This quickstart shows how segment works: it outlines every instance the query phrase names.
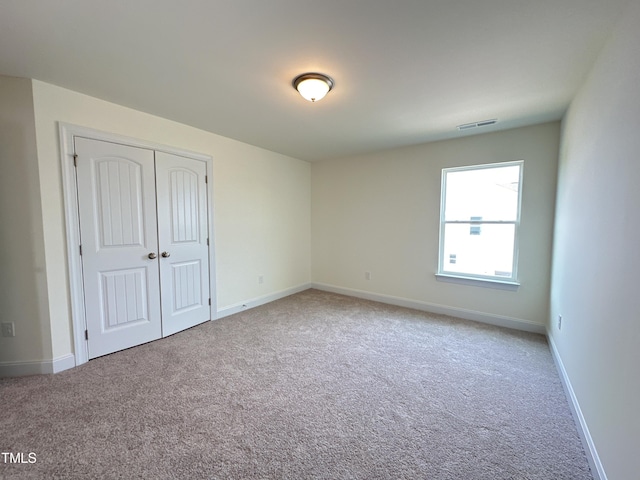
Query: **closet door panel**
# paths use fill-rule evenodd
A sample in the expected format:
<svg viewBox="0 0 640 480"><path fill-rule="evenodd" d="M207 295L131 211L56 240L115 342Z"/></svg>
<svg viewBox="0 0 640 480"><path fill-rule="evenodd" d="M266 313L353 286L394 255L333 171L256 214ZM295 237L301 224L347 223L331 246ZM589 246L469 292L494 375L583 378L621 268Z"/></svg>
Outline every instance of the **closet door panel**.
<svg viewBox="0 0 640 480"><path fill-rule="evenodd" d="M156 152L156 181L158 224L158 236L160 255L161 294L163 337L206 321L210 319L209 296L209 259L207 211L206 162L161 152Z"/></svg>
<svg viewBox="0 0 640 480"><path fill-rule="evenodd" d="M161 337L161 325L158 259L149 258L157 255L158 249L157 238L154 151L77 137L75 141L81 243L89 358L93 358L153 340Z"/></svg>

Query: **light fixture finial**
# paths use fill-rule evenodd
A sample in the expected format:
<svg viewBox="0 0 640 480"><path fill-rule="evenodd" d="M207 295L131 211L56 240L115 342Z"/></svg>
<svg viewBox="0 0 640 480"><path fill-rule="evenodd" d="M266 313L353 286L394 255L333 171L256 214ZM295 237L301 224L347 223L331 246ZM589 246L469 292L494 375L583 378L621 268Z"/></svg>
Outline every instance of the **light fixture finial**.
<svg viewBox="0 0 640 480"><path fill-rule="evenodd" d="M329 77L320 73L306 73L298 76L292 82L293 86L300 94L304 98L309 101L314 102L320 100L333 88L334 84L333 80Z"/></svg>

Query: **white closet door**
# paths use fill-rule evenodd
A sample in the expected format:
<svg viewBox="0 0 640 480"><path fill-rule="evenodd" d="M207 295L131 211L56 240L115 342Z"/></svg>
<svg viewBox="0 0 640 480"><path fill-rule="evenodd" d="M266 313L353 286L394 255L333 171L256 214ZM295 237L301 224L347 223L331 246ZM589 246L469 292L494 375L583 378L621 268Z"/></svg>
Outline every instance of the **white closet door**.
<svg viewBox="0 0 640 480"><path fill-rule="evenodd" d="M80 226L89 358L93 358L144 343L161 337L161 320L159 286L159 277L154 164L154 151L76 137L77 175Z"/></svg>
<svg viewBox="0 0 640 480"><path fill-rule="evenodd" d="M210 319L209 296L209 259L207 211L206 162L161 152L156 152L156 182L158 217L158 233L160 256L162 319L162 334L166 336L196 325Z"/></svg>

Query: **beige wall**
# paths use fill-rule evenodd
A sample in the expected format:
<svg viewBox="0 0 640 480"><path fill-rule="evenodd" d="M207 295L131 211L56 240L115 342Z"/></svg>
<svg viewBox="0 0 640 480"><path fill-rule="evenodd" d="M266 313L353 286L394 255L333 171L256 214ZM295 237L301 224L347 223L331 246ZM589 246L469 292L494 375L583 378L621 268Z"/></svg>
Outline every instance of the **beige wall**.
<svg viewBox="0 0 640 480"><path fill-rule="evenodd" d="M311 281L542 323L547 323L551 236L559 129L555 123L310 164L37 81L0 76L0 265L0 320L15 323L16 338L0 338L0 364L52 360L72 352L71 328L57 122L65 122L208 154L214 158L214 192L219 309ZM640 305L636 277L640 267L638 214L635 207L640 204L640 138L636 132L640 119L639 3L632 2L563 121L559 172L549 330L608 478L635 478L640 468L637 452L640 424L635 405L640 395L640 348ZM525 160L520 277L522 287L514 292L436 282L440 172L443 167L514 160ZM555 325L558 314L564 315L562 331ZM265 283L258 286L257 275L265 275ZM364 279L365 270L373 273L370 282Z"/></svg>
<svg viewBox="0 0 640 480"><path fill-rule="evenodd" d="M48 305L40 192L31 80L0 76L0 262L2 273L0 277L0 321L15 323L15 338L0 338L0 363L40 361L44 358L51 359L52 351L48 322Z"/></svg>
<svg viewBox="0 0 640 480"><path fill-rule="evenodd" d="M472 311L491 316L500 316L544 326L547 322L553 217L559 137L559 122L438 142L312 164L312 281L331 286L402 298L456 310ZM524 170L519 272L520 287L516 292L436 281L438 255L441 169L447 167L500 162L524 159ZM371 272L371 280L365 280L365 271Z"/></svg>
<svg viewBox="0 0 640 480"><path fill-rule="evenodd" d="M632 1L564 118L559 173L551 305L550 335L557 348L608 479L636 479L640 471L640 417L637 412L640 395L640 292L638 280L640 269L640 138L640 57L637 52L640 41L640 3ZM563 315L562 330L557 329L557 315Z"/></svg>
<svg viewBox="0 0 640 480"><path fill-rule="evenodd" d="M40 316L43 323L50 321L52 352L41 350L42 359L52 355L57 358L73 352L61 172L59 152L58 122L63 122L210 155L213 159L213 187L218 309L310 283L310 167L308 163L167 120L34 80L33 84L38 170L31 173L32 177L39 172L41 183L32 200L41 203L47 287L48 311ZM258 275L264 275L264 284L258 284Z"/></svg>

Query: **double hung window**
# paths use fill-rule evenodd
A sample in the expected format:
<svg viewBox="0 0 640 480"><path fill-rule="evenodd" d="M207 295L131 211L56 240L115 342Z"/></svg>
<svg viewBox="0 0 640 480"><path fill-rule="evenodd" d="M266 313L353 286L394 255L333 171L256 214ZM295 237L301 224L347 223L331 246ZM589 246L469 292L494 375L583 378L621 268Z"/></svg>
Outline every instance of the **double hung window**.
<svg viewBox="0 0 640 480"><path fill-rule="evenodd" d="M522 189L523 161L443 169L440 223L439 275L512 283L517 283L518 235Z"/></svg>

